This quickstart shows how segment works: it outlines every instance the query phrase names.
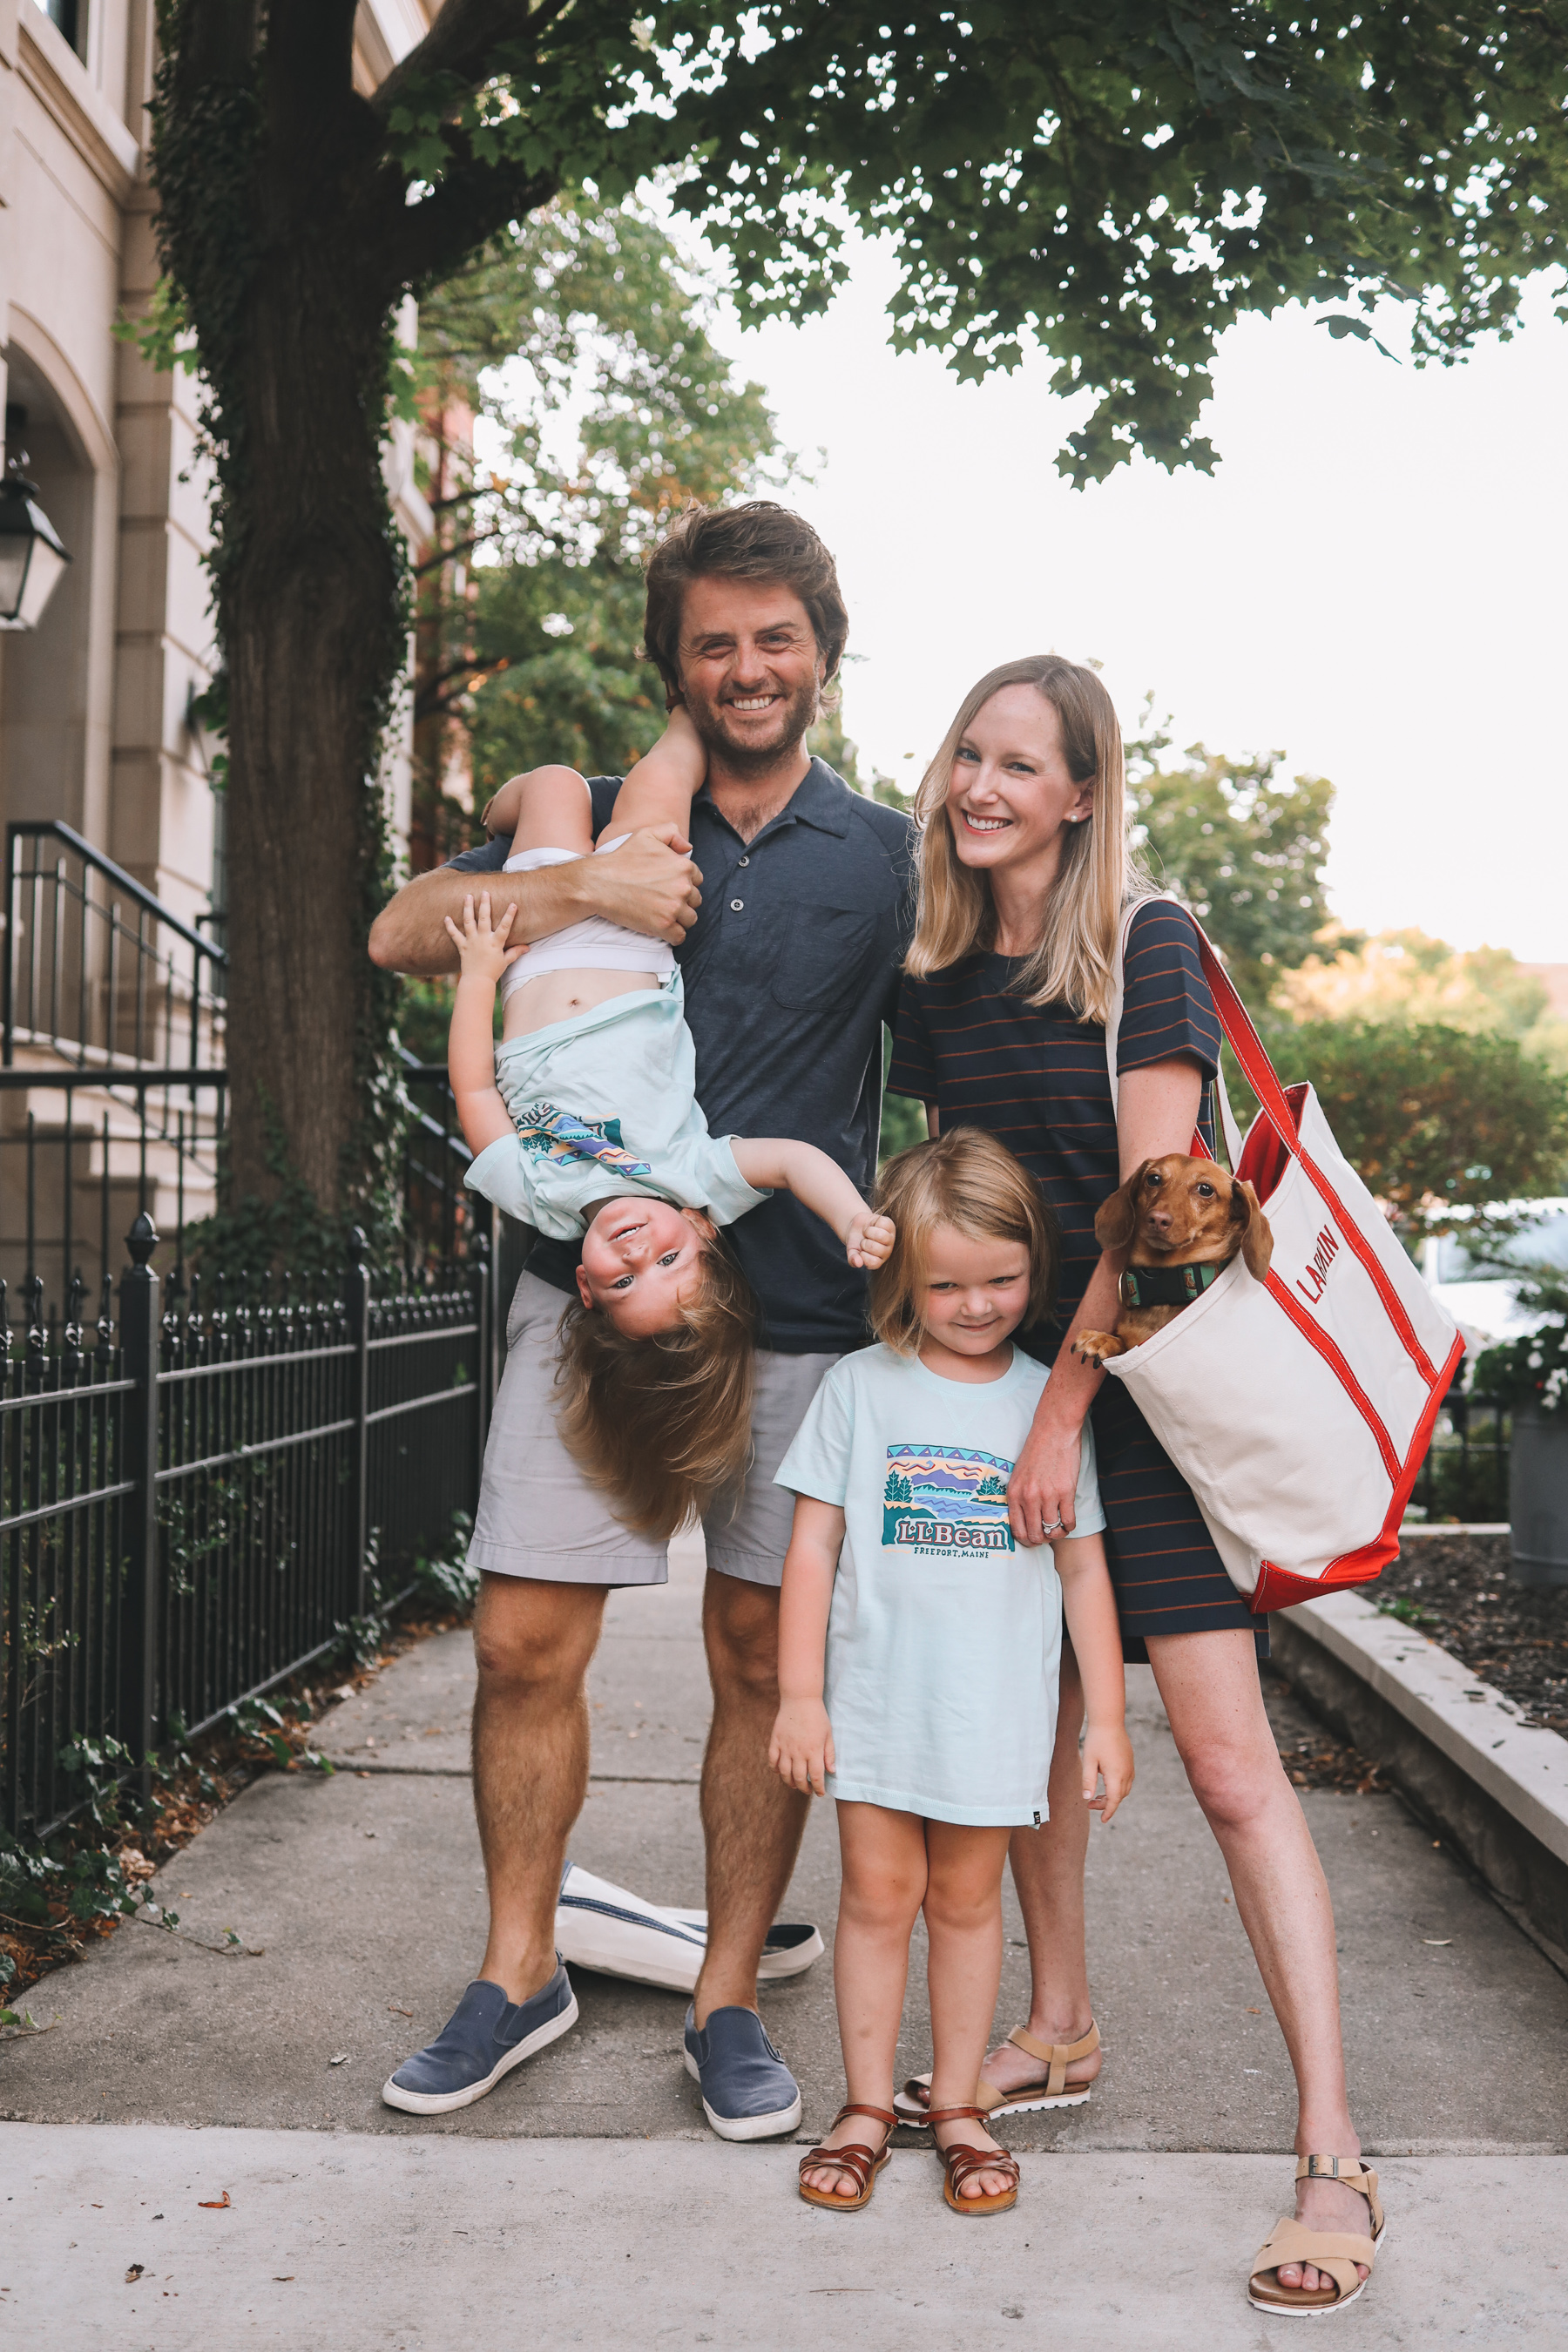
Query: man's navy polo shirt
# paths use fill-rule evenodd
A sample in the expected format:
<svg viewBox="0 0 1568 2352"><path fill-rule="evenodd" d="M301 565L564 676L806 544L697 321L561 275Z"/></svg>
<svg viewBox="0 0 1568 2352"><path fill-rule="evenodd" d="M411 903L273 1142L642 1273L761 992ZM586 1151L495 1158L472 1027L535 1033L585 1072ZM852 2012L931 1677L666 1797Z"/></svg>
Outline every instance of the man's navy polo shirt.
<svg viewBox="0 0 1568 2352"><path fill-rule="evenodd" d="M913 924L913 825L905 814L854 793L825 762L816 759L788 804L748 845L701 792L693 802L689 832L702 879L700 918L678 951L696 1052L697 1097L714 1135L797 1138L826 1150L868 1198L876 1166L880 1116L883 1026L895 1023L900 971ZM847 1265L842 1244L823 1223L783 1192L731 1226L729 1234L763 1309L763 1345L786 1353L837 1352L864 1342L865 1277ZM542 1239L529 1258L529 1269L565 1292L574 1292L575 1249ZM451 861L461 871L495 871L511 852L503 835ZM619 778L590 778L595 834L608 824Z"/></svg>

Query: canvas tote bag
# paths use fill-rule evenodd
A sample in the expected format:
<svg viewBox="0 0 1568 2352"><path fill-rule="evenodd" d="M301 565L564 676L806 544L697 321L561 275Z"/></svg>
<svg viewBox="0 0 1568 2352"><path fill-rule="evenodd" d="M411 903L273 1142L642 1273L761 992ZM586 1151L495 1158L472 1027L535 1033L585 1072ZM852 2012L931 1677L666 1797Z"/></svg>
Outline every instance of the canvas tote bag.
<svg viewBox="0 0 1568 2352"><path fill-rule="evenodd" d="M1310 1084L1282 1087L1212 944L1195 923L1204 970L1223 1030L1261 1107L1243 1143L1219 1083L1215 1090L1233 1173L1252 1182L1273 1233L1273 1259L1265 1285L1252 1279L1239 1255L1210 1287L1149 1340L1105 1366L1123 1384L1191 1488L1233 1581L1257 1612L1289 1606L1324 1590L1372 1581L1398 1552L1398 1529L1439 1408L1464 1351L1455 1323L1426 1286L1362 1181L1342 1154ZM1106 1042L1114 1104L1127 938L1134 907L1123 925Z"/></svg>

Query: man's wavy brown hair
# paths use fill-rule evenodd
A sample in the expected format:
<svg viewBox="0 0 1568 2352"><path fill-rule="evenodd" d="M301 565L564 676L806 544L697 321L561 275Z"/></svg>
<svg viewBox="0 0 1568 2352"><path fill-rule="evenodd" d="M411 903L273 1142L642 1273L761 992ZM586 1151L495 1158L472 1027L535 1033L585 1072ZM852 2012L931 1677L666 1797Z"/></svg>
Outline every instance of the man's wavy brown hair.
<svg viewBox="0 0 1568 2352"><path fill-rule="evenodd" d="M757 1307L755 1297L721 1234L713 1234L700 1256L698 1291L673 1328L640 1338L622 1333L605 1313L573 1305L563 1318L556 1385L561 1397L559 1424L563 1442L590 1479L614 1498L617 1517L638 1531L662 1541L696 1521L719 1492L744 1475L750 1454Z"/></svg>
<svg viewBox="0 0 1568 2352"><path fill-rule="evenodd" d="M781 584L793 591L807 612L823 661L824 701L841 661L849 625L833 556L808 521L776 502L758 499L725 509L689 504L654 548L647 568L644 648L671 694L680 693L679 643L685 589L695 579L717 576Z"/></svg>

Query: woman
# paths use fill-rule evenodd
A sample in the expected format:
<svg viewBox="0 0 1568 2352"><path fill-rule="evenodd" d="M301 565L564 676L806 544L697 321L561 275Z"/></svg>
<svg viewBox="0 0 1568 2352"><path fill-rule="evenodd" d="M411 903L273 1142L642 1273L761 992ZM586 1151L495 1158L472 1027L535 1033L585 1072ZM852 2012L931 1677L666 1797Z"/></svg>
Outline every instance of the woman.
<svg viewBox="0 0 1568 2352"><path fill-rule="evenodd" d="M1118 1054L1120 1107L1113 1111L1103 1034L1125 908L1149 887L1128 856L1121 733L1110 700L1093 672L1051 656L997 667L967 696L921 787L921 904L903 987L889 1087L925 1102L931 1132L964 1121L1005 1139L1038 1181L1063 1229L1058 1326L1028 1341L1056 1367L1007 1488L1014 1535L1024 1545L1071 1528L1082 1420L1091 1412L1125 1656L1151 1664L1192 1789L1215 1835L1297 2076L1300 2157L1340 2158L1343 2176L1299 2179L1296 2219L1322 2242L1288 2233L1250 2288L1258 2307L1325 2308L1352 2299L1369 2273L1369 2194L1352 2186L1359 2147L1346 2105L1331 1898L1299 1801L1285 1776L1263 1705L1257 1662L1268 1639L1234 1588L1190 1491L1123 1389L1070 1352L1077 1330L1114 1328L1121 1260L1094 1242L1095 1211L1143 1159L1189 1150L1216 1066L1221 1035L1187 916L1156 900L1131 919ZM1034 1987L1028 2029L988 2056L982 2080L1011 2107L1080 2103L1100 2063L1086 1973L1082 1882L1089 1818L1073 1801L1081 1701L1067 1650L1048 1826L1016 1834L1009 1855L1029 1937Z"/></svg>

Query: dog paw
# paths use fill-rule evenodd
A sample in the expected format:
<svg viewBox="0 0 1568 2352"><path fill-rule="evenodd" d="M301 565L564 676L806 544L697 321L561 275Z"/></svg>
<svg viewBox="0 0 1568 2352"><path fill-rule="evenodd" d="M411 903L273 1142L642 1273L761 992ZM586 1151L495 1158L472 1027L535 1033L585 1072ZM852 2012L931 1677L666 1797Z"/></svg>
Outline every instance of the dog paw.
<svg viewBox="0 0 1568 2352"><path fill-rule="evenodd" d="M1094 1331L1084 1331L1079 1334L1073 1343L1073 1351L1085 1362L1100 1368L1105 1359L1117 1356L1125 1351L1125 1344L1114 1335Z"/></svg>

